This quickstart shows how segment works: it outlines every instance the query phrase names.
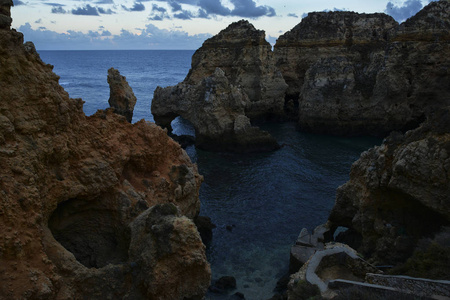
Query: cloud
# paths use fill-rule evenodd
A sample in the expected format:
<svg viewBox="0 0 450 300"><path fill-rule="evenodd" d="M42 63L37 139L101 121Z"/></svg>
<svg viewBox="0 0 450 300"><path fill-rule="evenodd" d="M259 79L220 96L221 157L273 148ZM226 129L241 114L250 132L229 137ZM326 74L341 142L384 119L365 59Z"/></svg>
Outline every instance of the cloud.
<svg viewBox="0 0 450 300"><path fill-rule="evenodd" d="M165 19L170 19L170 17L167 12L167 9L166 9L155 4L153 4L152 7L151 13L148 19L150 20L157 21L161 21Z"/></svg>
<svg viewBox="0 0 450 300"><path fill-rule="evenodd" d="M140 0L139 2L135 2L133 6L134 7L128 8L126 6L122 5L122 8L127 11L137 12L142 11L146 10L145 9L145 7L141 2Z"/></svg>
<svg viewBox="0 0 450 300"><path fill-rule="evenodd" d="M23 1L19 0L13 0L14 7L15 6L25 5L25 3Z"/></svg>
<svg viewBox="0 0 450 300"><path fill-rule="evenodd" d="M122 30L120 34L114 35L103 27L98 30L90 31L86 33L71 30L66 33L59 33L43 28L34 30L28 22L17 29L24 34L26 40L32 40L38 50L105 50L144 49L158 49L162 50L177 49L198 49L207 38L212 36L208 34L189 35L186 31L160 29L156 26L152 24L147 25L136 34L126 30Z"/></svg>
<svg viewBox="0 0 450 300"><path fill-rule="evenodd" d="M255 18L263 16L270 16L268 17L276 16L275 10L271 7L267 6L257 6L255 2L252 0L231 0L231 1L235 7L231 12L231 15L235 16Z"/></svg>
<svg viewBox="0 0 450 300"><path fill-rule="evenodd" d="M156 0L165 3L172 8L172 12L179 12L172 17L178 18L188 16L191 18L208 18L211 16L233 16L251 18L256 18L264 16L272 17L276 15L275 9L269 6L263 5L257 5L256 0L229 0L232 7L230 8L222 4L221 0ZM182 4L187 4L192 7L194 7L198 10L183 10ZM165 18L169 18L173 16L165 16ZM154 18L155 14L150 16ZM159 14L158 17L163 18Z"/></svg>
<svg viewBox="0 0 450 300"><path fill-rule="evenodd" d="M100 7L97 7L98 12L101 14L115 14L115 12L110 9L106 9L106 10Z"/></svg>
<svg viewBox="0 0 450 300"><path fill-rule="evenodd" d="M55 6L51 9L51 13L56 14L65 14L68 12L61 6Z"/></svg>
<svg viewBox="0 0 450 300"><path fill-rule="evenodd" d="M96 4L114 4L114 1L112 0L99 0L94 3Z"/></svg>
<svg viewBox="0 0 450 300"><path fill-rule="evenodd" d="M76 9L72 9L72 11L71 11L73 15L78 15L95 16L99 16L99 13L96 7L94 7L92 6L88 4L84 7L79 7Z"/></svg>
<svg viewBox="0 0 450 300"><path fill-rule="evenodd" d="M290 13L287 15L288 17L299 18L297 14L293 13Z"/></svg>
<svg viewBox="0 0 450 300"><path fill-rule="evenodd" d="M393 4L393 3L389 1L386 6L385 13L386 13L392 16L396 21L401 22L414 15L420 10L421 10L423 6L420 0L408 0L402 5L404 6L397 6Z"/></svg>
<svg viewBox="0 0 450 300"><path fill-rule="evenodd" d="M42 19L41 18L37 20L33 23L40 24L42 23Z"/></svg>

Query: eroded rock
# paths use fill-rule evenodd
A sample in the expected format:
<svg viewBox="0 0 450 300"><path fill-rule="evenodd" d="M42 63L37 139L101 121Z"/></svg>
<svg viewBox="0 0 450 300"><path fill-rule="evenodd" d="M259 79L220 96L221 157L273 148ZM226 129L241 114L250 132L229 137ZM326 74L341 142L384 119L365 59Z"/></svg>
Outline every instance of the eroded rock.
<svg viewBox="0 0 450 300"><path fill-rule="evenodd" d="M128 122L132 123L133 111L137 100L134 94L125 77L121 75L119 71L111 67L108 71L108 75L107 80L110 87L110 97L108 101L110 107L114 108L114 110L117 114L125 116Z"/></svg>
<svg viewBox="0 0 450 300"><path fill-rule="evenodd" d="M245 108L249 102L248 96L239 88L230 83L223 70L217 68L213 74L194 85L182 83L172 87L162 88L158 87L155 91L152 103L152 113L156 123L171 130L170 124L175 117L179 116L191 122L195 129L196 140L195 145L202 149L217 151L231 151L242 152L265 151L277 149L279 145L271 135L250 124L250 120L245 114Z"/></svg>
<svg viewBox="0 0 450 300"><path fill-rule="evenodd" d="M156 298L160 299L201 298L209 285L210 271L199 235L191 219L198 215L200 205L198 192L202 179L187 155L160 127L142 120L132 125L110 110L100 111L87 118L83 112L81 99L71 99L58 82L59 77L52 72L52 66L44 64L29 44L23 46L23 35L13 30L0 29L0 189L0 296L6 299L38 299L117 298L140 299ZM161 289L162 282L170 286L169 290ZM145 249L139 245L145 242L152 245ZM145 240L153 234L158 238L151 241ZM144 229L154 227L155 231L148 233ZM169 236L161 237L157 228ZM170 214L165 213L168 206Z"/></svg>
<svg viewBox="0 0 450 300"><path fill-rule="evenodd" d="M298 106L298 121L301 130L319 133L328 133L340 135L369 135L385 136L394 129L404 131L417 127L430 112L449 105L450 55L450 47L448 42L450 38L450 3L445 0L431 3L415 16L399 26L391 17L384 14L361 14L350 12L324 12L310 13L302 22L279 38L274 48L277 64L289 86L287 93L287 100L295 102L292 107Z"/></svg>
<svg viewBox="0 0 450 300"><path fill-rule="evenodd" d="M205 41L202 47L195 52L192 59L192 66L184 81L175 86L164 88L159 87L155 90L151 109L156 123L171 130L170 124L178 115L190 121L196 130L196 145L201 148L216 151L234 151L238 152L267 151L280 147L269 134L251 126L250 121L283 117L284 95L287 86L281 74L276 67L270 45L265 39L264 32L256 30L248 21L240 21L232 24L217 35Z"/></svg>
<svg viewBox="0 0 450 300"><path fill-rule="evenodd" d="M394 131L380 146L363 153L358 161L353 164L349 181L337 190L336 202L329 219L334 225L348 227L362 238L362 244L358 250L380 264L395 264L406 260L412 253L418 240L423 237L431 236L450 223L450 179L448 171L450 167L450 116L448 108L433 115L418 129L402 134Z"/></svg>

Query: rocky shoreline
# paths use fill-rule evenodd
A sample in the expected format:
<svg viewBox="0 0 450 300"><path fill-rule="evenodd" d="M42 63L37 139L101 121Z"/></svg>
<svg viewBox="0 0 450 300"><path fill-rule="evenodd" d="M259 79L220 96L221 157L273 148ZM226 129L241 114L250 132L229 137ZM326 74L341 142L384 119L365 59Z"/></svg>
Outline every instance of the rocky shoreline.
<svg viewBox="0 0 450 300"><path fill-rule="evenodd" d="M180 116L191 122L196 132L195 146L206 150L243 152L272 151L280 147L274 138L253 124L269 120L296 120L301 130L327 134L387 136L382 145L366 151L352 167L349 181L337 190L336 202L327 222L311 234L303 231L291 253L294 261L286 293L276 299L300 299L307 294L335 297L358 281L382 282L386 279L366 273L378 273L378 265L393 265L392 273L449 280L448 266L450 250L450 1L433 1L415 16L400 25L384 14L359 14L348 12L311 13L297 26L279 38L273 52L262 31L255 29L247 20L234 23L203 44L193 57L191 70L184 81L175 86L155 89L152 110L156 123L165 129L143 120L130 124L136 99L124 76L114 69L107 71L111 90L110 103L112 109L100 110L91 117L84 116L82 99L71 99L58 82L59 78L40 58L31 42L24 43L22 34L10 29L12 0L0 0L0 165L1 169L0 236L0 299L76 299L89 298L166 299L202 299L211 283L211 271L197 226L200 203L198 196L202 177L183 149L169 136L173 119ZM389 280L414 285L418 281L395 278ZM211 225L201 234L209 237ZM448 280L437 289L447 289Z"/></svg>

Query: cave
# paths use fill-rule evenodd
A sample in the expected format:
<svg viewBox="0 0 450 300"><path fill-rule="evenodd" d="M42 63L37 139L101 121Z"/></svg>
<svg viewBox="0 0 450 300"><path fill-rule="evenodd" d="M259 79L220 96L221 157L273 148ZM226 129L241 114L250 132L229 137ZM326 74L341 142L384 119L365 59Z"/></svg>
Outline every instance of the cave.
<svg viewBox="0 0 450 300"><path fill-rule="evenodd" d="M101 268L109 264L119 264L128 260L128 250L130 242L130 231L128 227L122 219L118 206L108 199L70 199L60 203L52 214L49 219L48 225L55 239L66 249L71 252L80 263L89 268Z"/></svg>

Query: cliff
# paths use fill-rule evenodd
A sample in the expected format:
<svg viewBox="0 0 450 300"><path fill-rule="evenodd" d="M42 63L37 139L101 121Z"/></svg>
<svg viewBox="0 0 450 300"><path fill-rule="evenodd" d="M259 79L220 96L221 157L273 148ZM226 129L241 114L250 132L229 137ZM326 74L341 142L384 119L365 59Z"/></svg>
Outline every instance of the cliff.
<svg viewBox="0 0 450 300"><path fill-rule="evenodd" d="M156 124L160 125L171 130L170 124L177 116L181 116L192 123L196 132L196 146L208 150L246 152L274 150L279 147L273 137L251 125L250 121L282 116L284 104L284 94L287 87L281 74L275 66L270 44L265 40L263 31L256 30L248 21L240 21L232 24L215 36L205 41L201 48L196 51L192 59L192 66L184 81L175 86L163 88L159 87L155 90L151 108Z"/></svg>
<svg viewBox="0 0 450 300"><path fill-rule="evenodd" d="M132 123L133 111L137 100L131 88L126 80L126 77L121 75L119 71L113 68L109 68L108 73L107 80L110 87L110 97L108 101L109 105L113 108L117 114L125 116L128 122Z"/></svg>
<svg viewBox="0 0 450 300"><path fill-rule="evenodd" d="M361 14L350 12L326 12L311 13L298 25L278 39L274 49L277 64L289 86L286 96L292 107L298 106L298 122L301 130L319 133L328 133L340 135L371 135L384 136L393 130L405 131L417 127L430 112L449 105L450 51L449 43L450 35L449 17L450 3L446 1L432 2L416 15L399 26L390 16L382 14Z"/></svg>
<svg viewBox="0 0 450 300"><path fill-rule="evenodd" d="M349 181L337 190L336 203L328 219L334 227L341 226L349 228L346 239L363 254L382 264L396 264L403 261L411 255L419 240L425 237L432 237L450 223L450 176L448 171L450 167L450 112L448 108L429 117L427 121L418 128L403 134L394 131L382 145L363 153L358 161L353 164Z"/></svg>
<svg viewBox="0 0 450 300"><path fill-rule="evenodd" d="M197 299L203 296L210 282L210 269L205 257L204 246L192 220L199 212L198 192L202 178L184 151L158 126L142 121L132 125L111 110L101 111L90 117L84 116L82 99L71 99L58 82L59 77L52 72L52 66L43 63L29 41L23 46L23 35L8 27L0 28L0 180L0 294L1 299L83 299L87 298L178 299Z"/></svg>

